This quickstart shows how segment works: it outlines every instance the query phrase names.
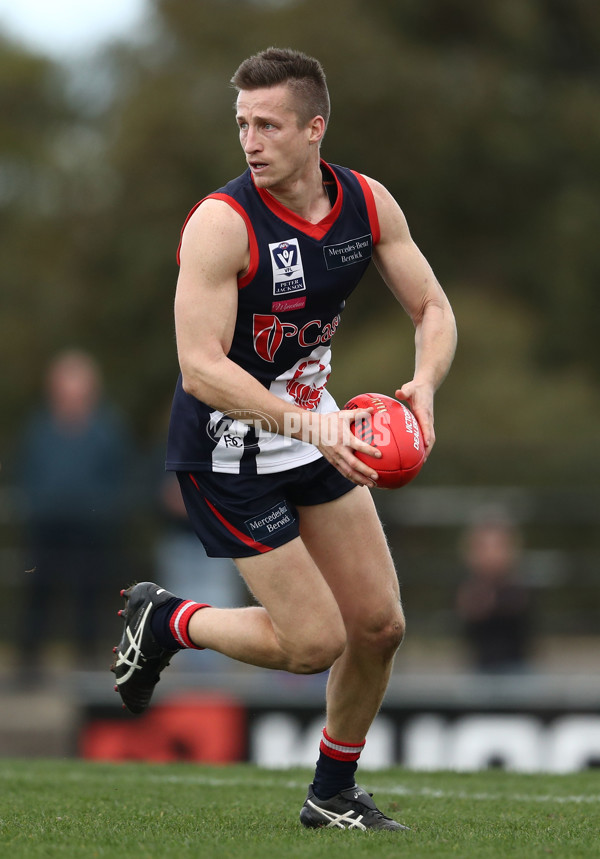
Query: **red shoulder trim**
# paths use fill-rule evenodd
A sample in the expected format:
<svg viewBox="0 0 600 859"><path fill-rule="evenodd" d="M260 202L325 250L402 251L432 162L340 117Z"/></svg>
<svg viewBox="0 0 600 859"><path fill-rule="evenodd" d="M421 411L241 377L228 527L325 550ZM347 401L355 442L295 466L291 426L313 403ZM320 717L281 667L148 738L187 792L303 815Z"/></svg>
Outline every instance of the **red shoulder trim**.
<svg viewBox="0 0 600 859"><path fill-rule="evenodd" d="M249 284L255 275L258 267L259 256L258 245L255 233L249 217L244 208L232 197L226 194L219 193L215 193L206 196L193 207L189 213L182 227L181 234L176 256L178 265L180 264L180 256L181 244L184 230L193 214L204 201L208 199L216 199L225 202L239 214L244 220L248 234L250 254L250 259L247 272L242 276L238 278L238 288L242 288Z"/></svg>
<svg viewBox="0 0 600 859"><path fill-rule="evenodd" d="M379 222L376 205L372 189L364 176L356 171L352 170L353 175L357 178L362 189L364 195L368 213L374 245L379 243L381 235Z"/></svg>

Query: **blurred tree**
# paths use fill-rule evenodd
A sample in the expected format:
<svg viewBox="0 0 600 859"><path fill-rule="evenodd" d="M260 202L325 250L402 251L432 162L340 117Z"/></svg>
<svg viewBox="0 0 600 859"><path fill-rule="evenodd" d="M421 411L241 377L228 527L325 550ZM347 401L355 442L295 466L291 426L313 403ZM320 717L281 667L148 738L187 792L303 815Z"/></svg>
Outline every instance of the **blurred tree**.
<svg viewBox="0 0 600 859"><path fill-rule="evenodd" d="M600 112L597 108L600 78L600 5L592 0L497 0L475 6L468 0L437 0L392 4L384 0L369 0L370 13L388 26L404 56L396 67L393 116L402 124L410 117L411 141L397 128L405 169L397 164L391 180L402 199L410 201L412 226L433 250L444 276L481 284L525 300L541 317L533 356L541 368L585 365L600 374L600 352L595 331L600 302L595 284L600 274L600 257L594 237L600 224ZM381 165L390 164L381 152Z"/></svg>
<svg viewBox="0 0 600 859"><path fill-rule="evenodd" d="M62 131L72 120L64 94L64 82L57 67L47 60L31 55L10 41L0 38L0 228L2 235L0 246L0 268L2 279L2 312L0 316L0 362L4 370L0 377L0 397L5 417L3 432L13 428L15 415L23 405L22 392L35 384L45 349L52 346L47 323L52 314L54 328L63 328L67 324L73 299L66 275L70 265L63 209L63 176L58 164L56 148Z"/></svg>

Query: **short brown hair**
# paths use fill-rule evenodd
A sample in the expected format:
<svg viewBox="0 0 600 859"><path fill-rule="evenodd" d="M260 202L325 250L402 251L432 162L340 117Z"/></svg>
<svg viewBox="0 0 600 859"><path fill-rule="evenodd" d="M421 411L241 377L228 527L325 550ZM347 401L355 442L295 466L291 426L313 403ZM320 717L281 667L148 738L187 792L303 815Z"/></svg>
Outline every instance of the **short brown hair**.
<svg viewBox="0 0 600 859"><path fill-rule="evenodd" d="M241 62L230 82L239 90L250 90L287 83L293 92L296 101L299 123L303 125L309 122L314 116L319 115L323 117L327 126L330 113L330 100L324 70L319 61L301 52L290 49L280 49L271 47Z"/></svg>

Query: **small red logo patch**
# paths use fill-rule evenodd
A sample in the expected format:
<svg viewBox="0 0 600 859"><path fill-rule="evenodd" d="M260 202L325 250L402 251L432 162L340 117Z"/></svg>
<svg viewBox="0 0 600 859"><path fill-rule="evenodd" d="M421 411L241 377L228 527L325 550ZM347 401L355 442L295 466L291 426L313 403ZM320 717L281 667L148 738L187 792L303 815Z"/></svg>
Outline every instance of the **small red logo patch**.
<svg viewBox="0 0 600 859"><path fill-rule="evenodd" d="M273 301L271 309L274 312L282 312L303 309L306 303L306 296L305 296L279 301Z"/></svg>

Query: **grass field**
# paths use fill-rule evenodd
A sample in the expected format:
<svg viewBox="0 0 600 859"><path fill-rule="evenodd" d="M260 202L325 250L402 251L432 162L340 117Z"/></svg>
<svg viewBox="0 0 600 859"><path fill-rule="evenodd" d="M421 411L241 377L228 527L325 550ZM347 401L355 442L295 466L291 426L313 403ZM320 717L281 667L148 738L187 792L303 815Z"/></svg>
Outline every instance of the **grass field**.
<svg viewBox="0 0 600 859"><path fill-rule="evenodd" d="M409 833L303 830L297 819L311 773L303 770L269 771L246 765L219 768L194 765L101 764L67 760L0 760L0 857L107 857L141 859L242 857L246 859L326 859L365 857L377 859L405 854L413 859L455 857L485 859L492 857L598 857L600 853L600 777L592 771L564 776L519 775L496 771L474 774L409 772L401 769L362 773L361 784L374 793L379 808L412 827Z"/></svg>

